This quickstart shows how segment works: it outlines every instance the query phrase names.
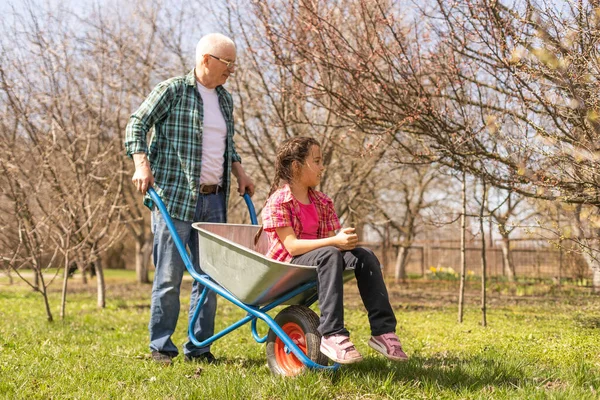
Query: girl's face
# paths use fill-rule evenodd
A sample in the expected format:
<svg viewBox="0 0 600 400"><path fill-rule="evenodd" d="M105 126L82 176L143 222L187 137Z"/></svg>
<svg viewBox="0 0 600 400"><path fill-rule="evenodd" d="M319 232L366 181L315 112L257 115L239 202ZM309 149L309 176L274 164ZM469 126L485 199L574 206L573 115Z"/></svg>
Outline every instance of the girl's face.
<svg viewBox="0 0 600 400"><path fill-rule="evenodd" d="M321 151L319 146L316 145L312 145L305 161L302 165L298 173L298 178L301 183L308 187L312 187L317 186L320 182L322 173L324 169Z"/></svg>

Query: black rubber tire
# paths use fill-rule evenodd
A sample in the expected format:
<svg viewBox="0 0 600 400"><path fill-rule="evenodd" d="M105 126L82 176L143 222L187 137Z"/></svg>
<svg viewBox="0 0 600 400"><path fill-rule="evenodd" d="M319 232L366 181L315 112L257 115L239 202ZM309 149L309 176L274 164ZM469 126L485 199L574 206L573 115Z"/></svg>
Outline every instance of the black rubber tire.
<svg viewBox="0 0 600 400"><path fill-rule="evenodd" d="M306 351L307 357L316 363L323 365L328 365L328 358L320 352L320 348L321 336L317 329L319 325L319 318L315 312L305 306L297 305L293 305L284 309L275 317L275 321L283 329L284 325L289 323L296 324L303 333L305 341ZM276 375L293 376L301 373L308 368L303 364L296 369L292 369L280 360L278 358L276 347L283 345L278 336L269 328L266 347L267 363L272 373ZM296 357L291 353L286 357L291 357L299 363ZM294 364L293 359L290 364ZM278 356L281 357L281 351Z"/></svg>

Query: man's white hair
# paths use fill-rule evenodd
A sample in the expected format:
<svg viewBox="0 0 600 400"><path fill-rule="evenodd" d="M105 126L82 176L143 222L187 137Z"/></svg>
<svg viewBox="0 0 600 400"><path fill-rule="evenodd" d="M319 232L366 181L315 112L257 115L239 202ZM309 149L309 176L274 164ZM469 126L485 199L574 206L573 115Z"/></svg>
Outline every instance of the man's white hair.
<svg viewBox="0 0 600 400"><path fill-rule="evenodd" d="M218 50L220 47L229 45L235 48L235 44L232 39L222 34L218 33L211 33L202 37L197 44L196 49L196 66L201 62L202 58L205 54L212 54L219 51Z"/></svg>

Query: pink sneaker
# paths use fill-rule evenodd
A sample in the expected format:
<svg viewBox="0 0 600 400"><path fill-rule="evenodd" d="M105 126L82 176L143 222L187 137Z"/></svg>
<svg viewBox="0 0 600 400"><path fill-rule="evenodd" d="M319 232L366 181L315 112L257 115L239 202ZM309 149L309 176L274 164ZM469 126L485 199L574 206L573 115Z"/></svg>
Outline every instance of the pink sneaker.
<svg viewBox="0 0 600 400"><path fill-rule="evenodd" d="M350 364L362 361L362 357L350 340L348 336L347 336L337 334L326 337L322 337L320 348L321 353L322 353L335 362L342 364Z"/></svg>
<svg viewBox="0 0 600 400"><path fill-rule="evenodd" d="M375 350L381 353L389 359L395 361L404 361L408 359L408 356L403 352L401 344L399 339L395 333L392 332L376 336L372 336L368 343L369 346Z"/></svg>

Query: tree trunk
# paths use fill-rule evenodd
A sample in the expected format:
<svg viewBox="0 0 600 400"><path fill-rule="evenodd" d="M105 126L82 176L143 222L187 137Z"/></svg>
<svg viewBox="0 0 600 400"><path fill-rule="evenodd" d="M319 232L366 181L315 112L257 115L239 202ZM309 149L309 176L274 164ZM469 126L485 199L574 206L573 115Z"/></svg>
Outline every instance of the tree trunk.
<svg viewBox="0 0 600 400"><path fill-rule="evenodd" d="M458 322L462 324L463 320L464 292L465 288L466 262L466 215L467 207L466 184L466 174L467 173L463 172L462 177L462 204L461 227L461 265L460 282L459 293L458 316Z"/></svg>
<svg viewBox="0 0 600 400"><path fill-rule="evenodd" d="M397 256L395 264L395 280L397 281L401 280L402 282L406 282L406 266L408 259L408 252L409 248L401 244L399 247Z"/></svg>
<svg viewBox="0 0 600 400"><path fill-rule="evenodd" d="M596 294L600 294L600 261L596 259L590 254L589 255L589 250L584 250L583 253L584 258L592 274L592 291Z"/></svg>
<svg viewBox="0 0 600 400"><path fill-rule="evenodd" d="M598 262L594 261L592 269L592 280L593 292L597 294L600 294L600 266Z"/></svg>
<svg viewBox="0 0 600 400"><path fill-rule="evenodd" d="M481 273L481 300L482 322L482 326L487 327L486 302L486 275L487 271L486 246L486 242L484 228L484 224L483 220L486 200L487 194L487 190L486 185L484 180L482 180L482 189L483 193L480 211L479 216L481 239L481 254L482 268Z"/></svg>
<svg viewBox="0 0 600 400"><path fill-rule="evenodd" d="M47 321L49 322L53 322L53 317L49 304L47 292L45 288L41 291L41 292L44 299L44 302L47 315Z"/></svg>
<svg viewBox="0 0 600 400"><path fill-rule="evenodd" d="M363 240L364 235L364 222L358 222L360 223L356 223L354 227L355 227L355 232L358 237L358 240L361 241Z"/></svg>
<svg viewBox="0 0 600 400"><path fill-rule="evenodd" d="M598 249L598 241L597 239L591 241L591 244L587 239L581 224L581 217L582 205L577 205L574 214L576 221L574 225L575 231L575 235L578 239L580 244L579 244L583 257L591 271L592 275L592 291L596 294L600 294L600 261L591 253L593 248ZM600 229L595 229L591 231L596 239L600 235ZM581 245L585 243L589 245L590 248L586 248Z"/></svg>
<svg viewBox="0 0 600 400"><path fill-rule="evenodd" d="M48 322L53 322L53 316L50 307L49 303L47 290L43 275L42 276L42 271L41 266L37 265L35 270L35 274L37 278L38 284L36 291L40 292L44 300L45 308L47 314L47 318Z"/></svg>
<svg viewBox="0 0 600 400"><path fill-rule="evenodd" d="M78 267L81 273L82 283L83 284L87 285L88 283L87 278L88 268L84 268L83 266L83 262L81 260L77 262Z"/></svg>
<svg viewBox="0 0 600 400"><path fill-rule="evenodd" d="M40 281L38 273L38 268L36 268L33 264L32 267L34 274L33 279L33 283L34 291L36 290L40 290Z"/></svg>
<svg viewBox="0 0 600 400"><path fill-rule="evenodd" d="M136 239L136 257L135 261L137 282L141 284L145 284L150 283L149 278L148 268L148 264L152 249L152 238L153 237L149 236L144 239L143 243Z"/></svg>
<svg viewBox="0 0 600 400"><path fill-rule="evenodd" d="M392 249L390 233L390 223L389 221L384 224L383 231L381 250L382 249L381 253L382 257L381 258L381 262L383 266L383 270L382 271L385 276L391 262L390 259L390 250Z"/></svg>
<svg viewBox="0 0 600 400"><path fill-rule="evenodd" d="M558 244L559 252L559 261L557 277L557 281L558 287L562 287L562 281L563 261L564 263L563 254L563 235L561 229L561 218L560 205L556 204L557 216L557 221L556 219L557 230L559 234L559 240Z"/></svg>
<svg viewBox="0 0 600 400"><path fill-rule="evenodd" d="M97 257L95 264L96 271L97 291L97 308L105 308L105 285L103 269L101 259Z"/></svg>
<svg viewBox="0 0 600 400"><path fill-rule="evenodd" d="M405 238L404 242L400 245L396 261L395 268L395 277L396 281L401 280L404 282L406 281L406 267L408 262L409 256L409 251L412 246L415 234L415 220L414 213L407 208L407 210L410 214L408 220L406 224Z"/></svg>
<svg viewBox="0 0 600 400"><path fill-rule="evenodd" d="M60 316L61 320L65 318L65 310L67 290L69 271L69 258L67 255L65 258L63 278L63 283L62 288L61 299Z"/></svg>
<svg viewBox="0 0 600 400"><path fill-rule="evenodd" d="M506 235L502 234L502 247L503 263L504 273L507 277L510 283L515 281L515 275L514 265L512 257L512 253L510 249L510 238Z"/></svg>

